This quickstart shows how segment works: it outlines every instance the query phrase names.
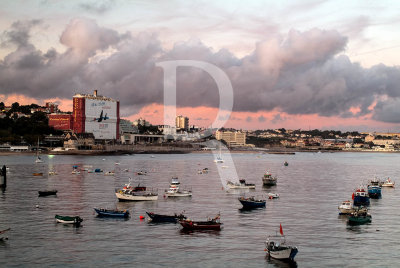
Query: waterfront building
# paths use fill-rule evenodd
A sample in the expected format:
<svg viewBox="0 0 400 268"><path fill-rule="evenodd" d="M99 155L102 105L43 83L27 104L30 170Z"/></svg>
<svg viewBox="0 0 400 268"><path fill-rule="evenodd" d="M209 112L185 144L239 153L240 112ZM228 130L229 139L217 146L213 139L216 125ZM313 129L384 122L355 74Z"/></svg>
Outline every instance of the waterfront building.
<svg viewBox="0 0 400 268"><path fill-rule="evenodd" d="M238 131L225 131L217 130L215 135L217 140L224 140L227 144L230 147L241 146L245 146L246 144L246 133L245 133Z"/></svg>
<svg viewBox="0 0 400 268"><path fill-rule="evenodd" d="M183 130L188 131L189 129L189 118L187 117L185 117L181 115L180 115L176 117L176 129L179 130Z"/></svg>
<svg viewBox="0 0 400 268"><path fill-rule="evenodd" d="M72 114L67 114L53 113L49 115L48 116L48 120L49 118L48 124L55 129L60 130L72 130L73 128L73 119Z"/></svg>
<svg viewBox="0 0 400 268"><path fill-rule="evenodd" d="M75 133L93 133L95 139L110 140L119 139L120 107L119 101L106 97L98 95L95 89L93 95L87 94L77 94L73 96L73 129Z"/></svg>

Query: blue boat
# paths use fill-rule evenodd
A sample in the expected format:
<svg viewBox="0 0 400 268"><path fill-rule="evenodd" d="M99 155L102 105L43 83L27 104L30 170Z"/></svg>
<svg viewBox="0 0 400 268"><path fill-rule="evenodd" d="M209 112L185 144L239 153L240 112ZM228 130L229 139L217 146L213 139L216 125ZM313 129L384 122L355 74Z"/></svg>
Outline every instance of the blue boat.
<svg viewBox="0 0 400 268"><path fill-rule="evenodd" d="M260 208L265 207L266 203L266 200L262 199L257 199L253 196L254 197L247 197L249 198L243 197L239 197L238 199L241 203L243 205L243 209L247 209Z"/></svg>
<svg viewBox="0 0 400 268"><path fill-rule="evenodd" d="M95 173L99 173L103 172L103 170L98 168L94 170Z"/></svg>
<svg viewBox="0 0 400 268"><path fill-rule="evenodd" d="M368 189L368 194L370 198L378 199L381 198L381 188L379 179L375 178L369 182Z"/></svg>
<svg viewBox="0 0 400 268"><path fill-rule="evenodd" d="M369 206L370 202L370 199L367 192L366 193L365 188L360 186L360 187L356 189L356 190L353 194L353 205L356 206Z"/></svg>
<svg viewBox="0 0 400 268"><path fill-rule="evenodd" d="M122 210L124 211L115 210L100 208L94 208L99 217L115 217L126 218L130 216L129 210Z"/></svg>

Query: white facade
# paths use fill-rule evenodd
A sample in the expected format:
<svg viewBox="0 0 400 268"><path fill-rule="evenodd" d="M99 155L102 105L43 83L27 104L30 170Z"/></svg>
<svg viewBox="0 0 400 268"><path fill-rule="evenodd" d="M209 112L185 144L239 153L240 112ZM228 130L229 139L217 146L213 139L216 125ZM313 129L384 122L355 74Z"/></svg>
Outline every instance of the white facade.
<svg viewBox="0 0 400 268"><path fill-rule="evenodd" d="M117 121L118 123L117 112L118 108L117 105L117 101L110 99L102 97L97 97L93 98L87 97L85 99L85 132L89 133L93 133L96 139L117 139Z"/></svg>

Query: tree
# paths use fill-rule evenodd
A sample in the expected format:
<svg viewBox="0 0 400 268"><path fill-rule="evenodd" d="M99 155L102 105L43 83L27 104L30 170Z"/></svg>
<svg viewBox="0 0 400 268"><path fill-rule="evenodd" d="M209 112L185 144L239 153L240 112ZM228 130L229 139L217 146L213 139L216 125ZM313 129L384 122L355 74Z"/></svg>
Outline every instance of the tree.
<svg viewBox="0 0 400 268"><path fill-rule="evenodd" d="M12 112L18 112L19 110L19 106L20 106L18 102L16 102L12 104L11 109Z"/></svg>
<svg viewBox="0 0 400 268"><path fill-rule="evenodd" d="M2 102L0 102L0 111L4 110L5 106L6 105Z"/></svg>

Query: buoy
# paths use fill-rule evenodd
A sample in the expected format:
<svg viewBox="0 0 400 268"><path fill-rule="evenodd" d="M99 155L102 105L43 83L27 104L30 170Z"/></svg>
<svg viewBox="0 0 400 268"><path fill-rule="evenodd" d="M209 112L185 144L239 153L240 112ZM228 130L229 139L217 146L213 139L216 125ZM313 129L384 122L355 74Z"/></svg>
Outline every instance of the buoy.
<svg viewBox="0 0 400 268"><path fill-rule="evenodd" d="M139 216L140 220L143 220L145 217L141 215L140 214L140 218Z"/></svg>

